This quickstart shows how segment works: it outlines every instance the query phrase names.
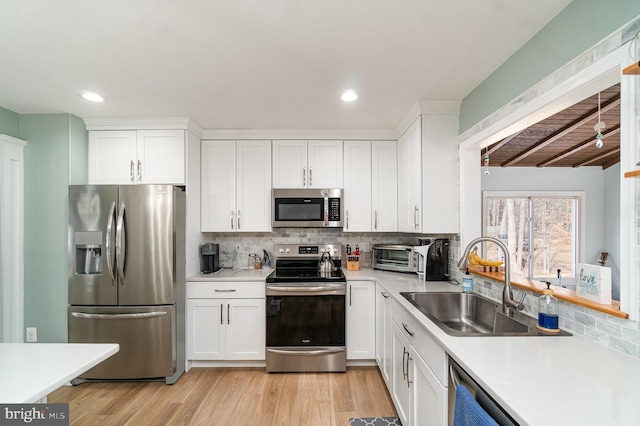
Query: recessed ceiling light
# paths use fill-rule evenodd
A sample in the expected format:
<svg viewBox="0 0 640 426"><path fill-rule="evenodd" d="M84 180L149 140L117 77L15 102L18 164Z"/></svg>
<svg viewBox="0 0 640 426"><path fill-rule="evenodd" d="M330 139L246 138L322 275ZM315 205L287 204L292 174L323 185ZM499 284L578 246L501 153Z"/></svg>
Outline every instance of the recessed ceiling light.
<svg viewBox="0 0 640 426"><path fill-rule="evenodd" d="M351 102L355 101L358 97L357 93L355 91L351 90L347 90L341 95L341 99L346 102Z"/></svg>
<svg viewBox="0 0 640 426"><path fill-rule="evenodd" d="M86 100L93 102L103 102L104 100L101 96L95 93L91 92L83 92L82 95L82 97Z"/></svg>

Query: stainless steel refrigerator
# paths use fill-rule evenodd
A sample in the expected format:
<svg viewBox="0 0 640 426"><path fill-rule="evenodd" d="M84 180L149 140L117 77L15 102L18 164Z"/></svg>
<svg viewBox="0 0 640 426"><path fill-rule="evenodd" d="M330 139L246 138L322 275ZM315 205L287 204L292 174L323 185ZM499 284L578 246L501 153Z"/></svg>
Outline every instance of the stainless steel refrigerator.
<svg viewBox="0 0 640 426"><path fill-rule="evenodd" d="M69 279L68 338L69 343L97 343L112 342L120 344L120 352L83 374L79 379L165 379L167 383L174 383L184 371L185 210L185 188L168 185L97 185L77 186L69 186L68 275Z"/></svg>

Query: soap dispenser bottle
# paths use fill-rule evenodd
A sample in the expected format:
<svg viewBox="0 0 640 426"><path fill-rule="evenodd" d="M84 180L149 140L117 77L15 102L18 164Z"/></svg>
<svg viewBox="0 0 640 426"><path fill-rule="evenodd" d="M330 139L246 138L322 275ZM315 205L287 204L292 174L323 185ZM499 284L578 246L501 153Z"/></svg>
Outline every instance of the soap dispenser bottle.
<svg viewBox="0 0 640 426"><path fill-rule="evenodd" d="M538 321L537 328L542 331L550 333L560 333L559 324L559 302L553 295L553 290L550 289L551 282L545 282L548 288L543 290L543 295L539 298L538 307Z"/></svg>

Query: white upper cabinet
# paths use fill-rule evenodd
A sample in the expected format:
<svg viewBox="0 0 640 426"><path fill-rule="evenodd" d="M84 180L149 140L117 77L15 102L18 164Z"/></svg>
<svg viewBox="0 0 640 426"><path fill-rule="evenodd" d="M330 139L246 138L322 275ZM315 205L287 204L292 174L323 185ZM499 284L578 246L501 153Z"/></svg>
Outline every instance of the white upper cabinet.
<svg viewBox="0 0 640 426"><path fill-rule="evenodd" d="M372 186L371 176L372 172L371 161L371 141L344 141L344 191L345 217L343 223L345 232L370 232L372 229L372 216L371 212Z"/></svg>
<svg viewBox="0 0 640 426"><path fill-rule="evenodd" d="M269 140L235 141L202 141L201 150L201 232L271 232L271 145Z"/></svg>
<svg viewBox="0 0 640 426"><path fill-rule="evenodd" d="M398 141L398 231L418 233L457 233L459 228L458 203L457 195L458 191L458 104L443 102L426 106L429 111L424 111L409 127L403 134Z"/></svg>
<svg viewBox="0 0 640 426"><path fill-rule="evenodd" d="M185 184L185 130L99 130L89 132L89 184Z"/></svg>
<svg viewBox="0 0 640 426"><path fill-rule="evenodd" d="M273 188L343 188L343 142L332 140L273 140Z"/></svg>
<svg viewBox="0 0 640 426"><path fill-rule="evenodd" d="M372 224L372 231L377 232L396 232L398 229L397 215L398 211L397 160L397 141L372 141L372 160L371 164L372 178L371 182L372 192L371 202Z"/></svg>
<svg viewBox="0 0 640 426"><path fill-rule="evenodd" d="M397 146L396 141L344 141L344 168L345 232L397 232Z"/></svg>
<svg viewBox="0 0 640 426"><path fill-rule="evenodd" d="M422 218L422 196L421 137L421 119L417 118L398 140L398 232L418 233L422 232L421 224Z"/></svg>
<svg viewBox="0 0 640 426"><path fill-rule="evenodd" d="M423 186L422 233L459 233L458 182L458 136L459 120L457 114L441 114L439 115L422 115L422 140L423 154L422 158L423 170Z"/></svg>

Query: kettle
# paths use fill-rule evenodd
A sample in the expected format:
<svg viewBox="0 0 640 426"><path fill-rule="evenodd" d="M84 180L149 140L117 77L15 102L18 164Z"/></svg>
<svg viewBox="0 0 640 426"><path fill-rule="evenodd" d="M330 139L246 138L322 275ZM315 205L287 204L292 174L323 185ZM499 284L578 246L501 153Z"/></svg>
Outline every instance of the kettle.
<svg viewBox="0 0 640 426"><path fill-rule="evenodd" d="M335 267L334 263L331 259L331 254L327 252L324 252L321 257L318 264L318 269L321 275L328 275L332 273L334 271ZM325 258L325 255L329 257Z"/></svg>

